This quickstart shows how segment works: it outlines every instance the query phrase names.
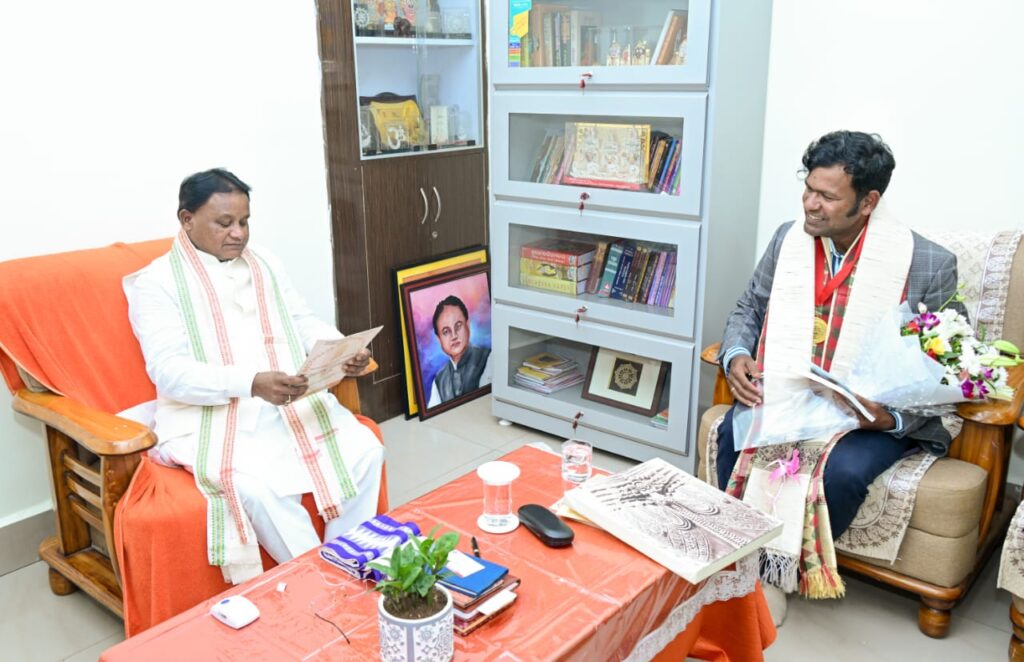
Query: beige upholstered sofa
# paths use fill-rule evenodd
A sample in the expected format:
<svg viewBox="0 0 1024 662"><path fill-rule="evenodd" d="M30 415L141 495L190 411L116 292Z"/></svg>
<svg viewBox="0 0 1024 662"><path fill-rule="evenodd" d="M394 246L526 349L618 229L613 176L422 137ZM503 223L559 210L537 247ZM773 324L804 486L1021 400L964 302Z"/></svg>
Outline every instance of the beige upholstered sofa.
<svg viewBox="0 0 1024 662"><path fill-rule="evenodd" d="M972 404L959 406L958 413L964 417L964 426L952 445L950 456L936 461L921 480L909 526L894 564L840 553L839 562L842 571L860 574L920 596L919 628L931 637L943 637L948 632L951 608L963 597L992 551L1000 544L1016 505L1016 495L1005 495L1006 473L1013 431L1024 397L1024 365L1011 370L1018 392L1014 403ZM971 323L985 325L990 337L1002 337L1024 347L1024 248L1017 232L1006 232L987 237L961 234L929 237L956 253ZM706 480L706 446L711 425L727 410L731 400L719 369L720 382L715 389L715 404L703 415L699 432L699 476ZM702 352L702 360L713 362L718 349L716 345Z"/></svg>

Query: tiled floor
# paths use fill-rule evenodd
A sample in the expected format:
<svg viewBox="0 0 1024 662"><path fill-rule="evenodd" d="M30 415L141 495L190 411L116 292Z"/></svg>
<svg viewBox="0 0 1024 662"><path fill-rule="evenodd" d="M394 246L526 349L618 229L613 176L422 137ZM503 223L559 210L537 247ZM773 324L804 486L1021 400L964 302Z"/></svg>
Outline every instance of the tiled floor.
<svg viewBox="0 0 1024 662"><path fill-rule="evenodd" d="M1009 595L995 588L997 560L994 556L966 601L955 610L950 636L943 640L931 640L920 633L916 626L917 605L914 600L856 580L848 581L848 596L842 601L813 603L791 598L789 614L775 644L765 653L768 661L881 660L1005 660L1010 630L1008 615ZM555 449L559 440L520 426L500 426L490 413L490 399L482 398L423 422L392 419L381 424L387 444L389 495L392 505L403 503L526 443L543 442ZM39 562L0 577L0 659L13 661L96 660L101 652L122 639L121 622L80 592L60 598L49 591L45 564ZM607 453L597 453L596 466L615 471L633 463Z"/></svg>

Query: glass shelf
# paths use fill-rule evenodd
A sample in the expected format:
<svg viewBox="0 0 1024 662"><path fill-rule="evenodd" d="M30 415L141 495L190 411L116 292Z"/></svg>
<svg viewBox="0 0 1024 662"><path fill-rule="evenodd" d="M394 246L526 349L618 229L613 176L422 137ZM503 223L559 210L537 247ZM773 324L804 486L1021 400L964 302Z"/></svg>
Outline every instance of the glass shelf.
<svg viewBox="0 0 1024 662"><path fill-rule="evenodd" d="M365 159L401 156L435 151L474 148L482 145L484 124L482 117L482 61L480 5L467 0L352 0L357 97L355 101L359 119L361 157Z"/></svg>
<svg viewBox="0 0 1024 662"><path fill-rule="evenodd" d="M583 75L586 86L607 84L618 85L659 83L665 85L707 85L707 37L710 20L710 0L640 0L632 2L617 0L580 0L571 4L533 0L508 0L497 3L496 24L508 26L504 39L492 44L493 76L496 85L548 84L575 85Z"/></svg>

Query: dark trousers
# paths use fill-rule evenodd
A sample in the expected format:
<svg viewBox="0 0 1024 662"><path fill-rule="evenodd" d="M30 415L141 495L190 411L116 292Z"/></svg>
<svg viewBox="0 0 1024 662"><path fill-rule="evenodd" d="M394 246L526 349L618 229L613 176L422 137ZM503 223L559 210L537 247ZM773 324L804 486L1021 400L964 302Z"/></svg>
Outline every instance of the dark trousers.
<svg viewBox="0 0 1024 662"><path fill-rule="evenodd" d="M824 470L824 489L830 520L833 539L837 539L850 525L867 495L869 485L882 473L907 452L917 446L917 442L908 438L898 439L885 432L855 430L843 436L837 443L832 451ZM719 487L724 491L739 454L735 449L732 422L734 407L728 411L719 428L718 442L717 471Z"/></svg>

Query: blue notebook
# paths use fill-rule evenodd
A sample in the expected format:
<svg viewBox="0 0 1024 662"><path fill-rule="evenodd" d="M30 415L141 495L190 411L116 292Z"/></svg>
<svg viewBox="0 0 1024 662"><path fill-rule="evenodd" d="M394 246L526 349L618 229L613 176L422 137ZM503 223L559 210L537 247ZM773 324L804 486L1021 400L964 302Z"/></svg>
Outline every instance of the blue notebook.
<svg viewBox="0 0 1024 662"><path fill-rule="evenodd" d="M467 595L475 597L483 593L507 574L509 570L507 567L485 559L476 557L469 557L474 561L483 566L483 568L465 576L452 574L438 582L446 587Z"/></svg>

